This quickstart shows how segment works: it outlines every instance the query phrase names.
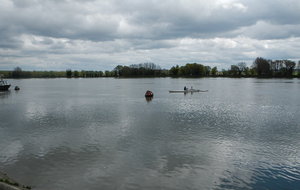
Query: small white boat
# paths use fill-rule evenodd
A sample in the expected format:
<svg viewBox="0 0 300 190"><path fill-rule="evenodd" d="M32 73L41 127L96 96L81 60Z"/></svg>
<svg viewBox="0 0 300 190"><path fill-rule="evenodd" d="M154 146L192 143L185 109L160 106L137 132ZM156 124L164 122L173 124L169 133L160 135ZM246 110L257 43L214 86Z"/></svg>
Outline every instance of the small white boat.
<svg viewBox="0 0 300 190"><path fill-rule="evenodd" d="M208 92L208 90L201 90L193 89L189 89L187 90L169 90L169 93L186 93L201 92Z"/></svg>
<svg viewBox="0 0 300 190"><path fill-rule="evenodd" d="M2 76L0 76L0 91L7 91L10 87L11 85L6 81L2 79Z"/></svg>

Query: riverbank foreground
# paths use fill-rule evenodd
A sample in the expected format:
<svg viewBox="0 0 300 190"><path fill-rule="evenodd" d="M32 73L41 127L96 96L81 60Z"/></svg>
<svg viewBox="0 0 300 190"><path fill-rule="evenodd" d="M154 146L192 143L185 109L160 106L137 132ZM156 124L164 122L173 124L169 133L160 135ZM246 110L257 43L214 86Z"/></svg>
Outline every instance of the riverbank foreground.
<svg viewBox="0 0 300 190"><path fill-rule="evenodd" d="M0 190L28 190L32 188L29 186L22 185L17 182L9 177L8 178L7 174L3 173L0 172Z"/></svg>

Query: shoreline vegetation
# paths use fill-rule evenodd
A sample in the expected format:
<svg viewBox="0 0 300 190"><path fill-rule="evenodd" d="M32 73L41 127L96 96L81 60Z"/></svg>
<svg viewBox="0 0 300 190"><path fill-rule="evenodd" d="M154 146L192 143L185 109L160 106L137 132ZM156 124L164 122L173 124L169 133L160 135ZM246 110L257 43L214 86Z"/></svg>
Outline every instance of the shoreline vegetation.
<svg viewBox="0 0 300 190"><path fill-rule="evenodd" d="M128 66L119 65L111 71L92 71L80 70L82 71L68 69L65 71L23 71L20 67L16 67L13 71L0 71L0 74L5 78L15 78L13 79L26 78L89 78L112 77L120 78L163 77L169 77L176 78L180 77L187 78L214 77L248 78L300 78L300 60L297 65L296 62L288 60L268 60L260 57L256 58L251 67L248 67L244 61L232 66L228 70L222 69L220 72L217 67L206 66L198 63L187 63L186 65L182 66L177 65L168 70L166 69L162 69L157 65L153 63L147 63L135 64Z"/></svg>
<svg viewBox="0 0 300 190"><path fill-rule="evenodd" d="M7 176L7 174L0 172L0 190L28 190L33 189L29 186L27 186L19 184L19 183Z"/></svg>

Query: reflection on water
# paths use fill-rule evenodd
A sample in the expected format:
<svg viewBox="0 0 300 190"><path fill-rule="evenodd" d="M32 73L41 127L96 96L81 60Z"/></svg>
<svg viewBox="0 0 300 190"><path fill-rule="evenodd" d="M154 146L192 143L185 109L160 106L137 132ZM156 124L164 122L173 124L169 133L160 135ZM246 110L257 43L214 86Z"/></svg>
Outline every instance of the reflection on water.
<svg viewBox="0 0 300 190"><path fill-rule="evenodd" d="M147 102L151 102L153 98L154 97L145 97L145 98Z"/></svg>
<svg viewBox="0 0 300 190"><path fill-rule="evenodd" d="M4 98L8 98L11 92L9 91L0 91L0 99Z"/></svg>
<svg viewBox="0 0 300 190"><path fill-rule="evenodd" d="M14 82L23 87L19 93L8 93L5 98L0 98L0 170L7 173L21 182L32 186L37 189L186 189L297 189L300 185L300 157L299 153L300 117L300 105L299 101L300 87L297 79L290 83L285 82L291 80L235 79L167 79L80 79L76 80L58 79L47 80L43 79L19 80ZM210 90L206 93L180 94L169 94L168 89L180 89L186 85ZM145 100L144 93L146 89L152 89L155 94L155 100Z"/></svg>

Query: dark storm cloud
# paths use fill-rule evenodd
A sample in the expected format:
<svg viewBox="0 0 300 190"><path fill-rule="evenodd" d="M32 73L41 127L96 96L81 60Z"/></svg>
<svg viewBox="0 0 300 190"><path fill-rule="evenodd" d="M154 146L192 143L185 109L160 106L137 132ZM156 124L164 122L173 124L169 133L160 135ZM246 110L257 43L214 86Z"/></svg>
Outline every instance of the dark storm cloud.
<svg viewBox="0 0 300 190"><path fill-rule="evenodd" d="M14 49L19 48L22 44L22 42L10 36L8 36L2 35L0 38L0 48L7 49ZM1 36L1 32L0 34Z"/></svg>
<svg viewBox="0 0 300 190"><path fill-rule="evenodd" d="M113 15L102 15L100 10L98 17L95 12L89 12L88 9L93 6L90 5L82 6L83 2L77 1L72 2L70 1L31 1L27 0L25 1L15 0L11 2L6 0L6 7L3 7L0 14L1 16L0 20L1 22L1 29L13 26L17 26L13 32L16 34L29 34L52 37L59 38L79 39L90 40L99 40L97 41L112 39L113 34L119 23L115 21Z"/></svg>
<svg viewBox="0 0 300 190"><path fill-rule="evenodd" d="M64 63L69 61L71 55L79 60L86 60L85 54L92 54L91 62L98 63L100 59L112 64L119 64L123 59L125 64L135 56L135 61L140 62L144 59L165 62L169 62L163 57L169 54L169 60L174 60L169 65L188 60L197 61L197 56L205 57L206 63L215 63L222 64L225 60L229 64L241 60L247 60L253 56L273 55L269 52L268 44L272 44L273 51L286 56L280 44L281 40L292 38L298 42L300 37L300 0L266 0L262 1L256 0L214 0L210 1L194 0L166 0L162 1L154 0L53 0L2 0L0 7L0 52L0 66L8 48L15 51L9 53L11 57L13 53L26 57L37 55L43 57L42 63L48 60ZM22 60L9 60L5 58L5 62L22 62ZM160 55L156 50L165 51L165 55ZM50 56L59 55L59 60ZM178 55L177 62L172 54ZM33 58L32 62L37 62L37 58ZM287 40L286 43L295 44ZM214 45L208 47L204 44ZM227 55L223 55L226 49ZM297 57L294 53L291 57ZM294 52L293 47L290 52Z"/></svg>
<svg viewBox="0 0 300 190"><path fill-rule="evenodd" d="M300 20L299 2L292 0L288 2L284 1L215 1L208 2L200 1L172 1L168 0L164 1L97 1L57 1L43 0L45 1L14 0L12 4L8 5L8 9L1 10L1 22L7 24L1 25L1 28L16 26L14 33L23 33L60 38L79 39L97 41L111 40L119 38L134 38L157 39L188 37L196 37L209 38L213 36L221 37L224 32L232 31L242 27L254 25L259 21L263 21L281 25L290 24L299 24Z"/></svg>

